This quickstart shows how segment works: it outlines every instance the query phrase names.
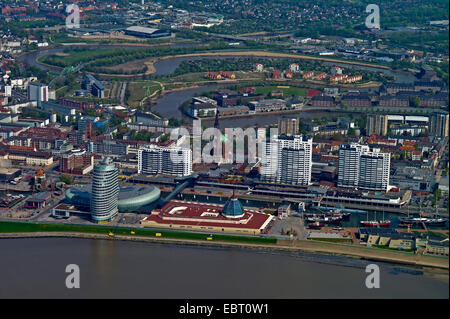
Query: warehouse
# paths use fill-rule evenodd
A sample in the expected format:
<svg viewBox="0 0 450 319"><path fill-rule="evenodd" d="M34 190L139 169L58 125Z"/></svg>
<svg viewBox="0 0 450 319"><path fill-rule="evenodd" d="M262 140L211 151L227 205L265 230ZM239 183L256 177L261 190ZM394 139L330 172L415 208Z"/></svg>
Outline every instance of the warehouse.
<svg viewBox="0 0 450 319"><path fill-rule="evenodd" d="M12 181L12 180L21 176L22 171L20 169L10 168L6 168L0 167L0 182L7 182Z"/></svg>
<svg viewBox="0 0 450 319"><path fill-rule="evenodd" d="M125 29L125 34L138 37L153 38L169 37L172 36L171 32L169 31L159 29L151 28L140 26L132 26Z"/></svg>

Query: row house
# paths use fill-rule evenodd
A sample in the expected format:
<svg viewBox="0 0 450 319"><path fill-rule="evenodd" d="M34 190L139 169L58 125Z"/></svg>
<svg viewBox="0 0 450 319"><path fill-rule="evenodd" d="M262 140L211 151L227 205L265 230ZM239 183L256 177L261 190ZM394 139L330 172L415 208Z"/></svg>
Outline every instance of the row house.
<svg viewBox="0 0 450 319"><path fill-rule="evenodd" d="M390 95L395 94L399 92L414 92L414 86L409 84L399 83L385 83L380 89L380 95Z"/></svg>
<svg viewBox="0 0 450 319"><path fill-rule="evenodd" d="M334 101L333 97L329 96L316 96L311 99L311 105L314 107L334 107Z"/></svg>
<svg viewBox="0 0 450 319"><path fill-rule="evenodd" d="M307 71L309 72L305 72L302 76L303 79L308 79L313 77L314 76L314 72L312 71Z"/></svg>
<svg viewBox="0 0 450 319"><path fill-rule="evenodd" d="M314 78L317 80L323 80L327 78L325 77L329 76L325 73L323 72L319 74Z"/></svg>
<svg viewBox="0 0 450 319"><path fill-rule="evenodd" d="M330 81L333 82L337 82L342 81L348 77L346 74L338 74L340 75L335 75L330 77Z"/></svg>
<svg viewBox="0 0 450 319"><path fill-rule="evenodd" d="M355 76L350 76L344 79L343 82L344 83L352 83L357 82L362 80L362 75L353 75Z"/></svg>
<svg viewBox="0 0 450 319"><path fill-rule="evenodd" d="M235 79L236 77L235 73L226 71L221 71L217 72L207 72L204 76L210 79L222 79L226 78L231 79Z"/></svg>
<svg viewBox="0 0 450 319"><path fill-rule="evenodd" d="M371 105L371 100L368 94L347 94L343 96L341 100L342 104L351 107L370 107Z"/></svg>
<svg viewBox="0 0 450 319"><path fill-rule="evenodd" d="M399 94L395 95L392 95L380 96L379 102L379 106L384 107L408 107L410 104L410 100L407 96L397 95Z"/></svg>

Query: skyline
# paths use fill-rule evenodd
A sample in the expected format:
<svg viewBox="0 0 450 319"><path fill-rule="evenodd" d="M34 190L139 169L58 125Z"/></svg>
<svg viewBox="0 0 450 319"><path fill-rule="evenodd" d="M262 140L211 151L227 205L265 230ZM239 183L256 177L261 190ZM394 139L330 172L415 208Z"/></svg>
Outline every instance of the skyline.
<svg viewBox="0 0 450 319"><path fill-rule="evenodd" d="M287 308L298 307L303 298L448 298L449 188L449 149L448 2L438 0L408 1L273 1L240 0L156 1L131 0L127 1L85 0L65 3L55 0L4 0L0 11L0 242L7 263L0 267L0 281L10 288L10 293L0 290L0 298L41 296L26 292L20 277L38 286L44 277L49 283L39 291L50 298L181 298L167 309L178 316L220 317L234 314L279 317L276 299L290 298ZM255 302L232 303L235 296ZM226 298L214 307L212 298Z"/></svg>

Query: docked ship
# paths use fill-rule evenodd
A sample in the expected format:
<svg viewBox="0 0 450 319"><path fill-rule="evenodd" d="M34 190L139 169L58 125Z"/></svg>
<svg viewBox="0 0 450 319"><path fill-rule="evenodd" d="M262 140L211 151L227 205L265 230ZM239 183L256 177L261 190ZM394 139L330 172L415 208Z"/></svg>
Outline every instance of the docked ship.
<svg viewBox="0 0 450 319"><path fill-rule="evenodd" d="M373 220L369 220L368 217L368 211L367 214L367 220L363 221L360 221L360 225L364 227L389 227L391 223L391 221L389 220L385 220L384 217L384 211L383 214L383 219L381 220L377 220L376 217L376 212L375 215L375 219Z"/></svg>
<svg viewBox="0 0 450 319"><path fill-rule="evenodd" d="M447 218L437 217L427 218L429 217L401 217L400 220L402 223L412 225L417 224L434 225L438 226L439 225L445 225L448 220Z"/></svg>
<svg viewBox="0 0 450 319"><path fill-rule="evenodd" d="M323 219L327 218L331 218L333 220L338 220L347 219L350 217L350 213L345 213L341 211L343 210L332 208L328 209L328 211L324 211L319 208L315 208L320 212L306 213L303 215L306 217L319 218L323 218Z"/></svg>
<svg viewBox="0 0 450 319"><path fill-rule="evenodd" d="M360 221L361 226L366 227L389 227L391 222L392 221L386 220L380 220L382 221L374 220L368 220L366 221Z"/></svg>
<svg viewBox="0 0 450 319"><path fill-rule="evenodd" d="M310 223L308 226L309 229L321 229L324 225L325 224L317 221L316 222Z"/></svg>
<svg viewBox="0 0 450 319"><path fill-rule="evenodd" d="M419 217L410 217L409 214L409 210L408 212L408 216L399 218L403 225L415 225L420 224L418 225L440 226L445 226L448 221L448 218L440 217L437 213L437 206L436 208L436 212L433 216L433 214L426 214L421 211L419 214Z"/></svg>
<svg viewBox="0 0 450 319"><path fill-rule="evenodd" d="M330 223L340 223L342 220L342 216L321 216L318 215L314 216L306 217L305 221L306 220L307 222L311 222Z"/></svg>

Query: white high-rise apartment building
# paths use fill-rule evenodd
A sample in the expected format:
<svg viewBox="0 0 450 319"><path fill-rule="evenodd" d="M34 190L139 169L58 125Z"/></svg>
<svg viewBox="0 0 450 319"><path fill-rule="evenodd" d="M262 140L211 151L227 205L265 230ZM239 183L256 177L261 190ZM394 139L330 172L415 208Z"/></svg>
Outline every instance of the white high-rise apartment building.
<svg viewBox="0 0 450 319"><path fill-rule="evenodd" d="M39 106L41 102L45 102L48 101L48 86L37 82L30 82L28 85L27 92L27 96L28 100L33 101L37 101Z"/></svg>
<svg viewBox="0 0 450 319"><path fill-rule="evenodd" d="M387 191L389 185L390 173L390 153L383 153L378 149L373 149L371 152L368 146L354 143L341 145L339 153L338 182L338 187L346 187L367 189L374 190Z"/></svg>
<svg viewBox="0 0 450 319"><path fill-rule="evenodd" d="M178 176L186 176L192 174L192 153L191 149L179 147L180 146L166 147L161 147L152 145L152 146L138 150L138 174L164 174Z"/></svg>
<svg viewBox="0 0 450 319"><path fill-rule="evenodd" d="M390 153L382 153L377 149L375 149L371 152L366 152L361 154L360 164L360 168L359 187L364 189L377 190L387 191L389 185L390 173Z"/></svg>
<svg viewBox="0 0 450 319"><path fill-rule="evenodd" d="M261 160L261 176L263 180L272 181L287 184L296 184L307 185L311 183L312 160L312 138L300 135L288 136L280 135L274 137L271 141L266 143L263 156Z"/></svg>
<svg viewBox="0 0 450 319"><path fill-rule="evenodd" d="M343 187L357 187L359 182L359 171L360 159L361 153L370 151L368 146L353 143L351 144L347 144L341 145L339 152L338 180L338 186Z"/></svg>

